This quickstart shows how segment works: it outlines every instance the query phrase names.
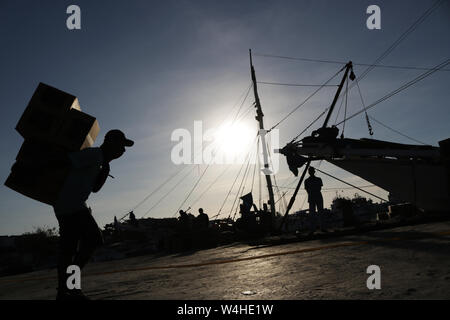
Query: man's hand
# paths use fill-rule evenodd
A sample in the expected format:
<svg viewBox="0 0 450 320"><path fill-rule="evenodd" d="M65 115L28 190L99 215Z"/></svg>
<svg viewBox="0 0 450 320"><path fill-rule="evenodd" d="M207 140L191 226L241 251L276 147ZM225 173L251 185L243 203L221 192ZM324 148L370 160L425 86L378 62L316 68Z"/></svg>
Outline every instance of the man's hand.
<svg viewBox="0 0 450 320"><path fill-rule="evenodd" d="M104 162L102 165L102 166L101 170L93 187L93 192L97 192L101 189L105 182L108 176L110 171L110 167L108 162Z"/></svg>

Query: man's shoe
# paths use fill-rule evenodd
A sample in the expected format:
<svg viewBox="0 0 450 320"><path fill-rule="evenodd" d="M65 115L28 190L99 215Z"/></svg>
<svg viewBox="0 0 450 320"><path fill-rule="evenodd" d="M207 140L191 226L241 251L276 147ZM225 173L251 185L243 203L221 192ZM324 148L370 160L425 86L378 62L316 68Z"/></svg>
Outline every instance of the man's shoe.
<svg viewBox="0 0 450 320"><path fill-rule="evenodd" d="M79 289L72 289L74 290L70 290L72 291L72 295L77 299L75 300L91 300Z"/></svg>
<svg viewBox="0 0 450 320"><path fill-rule="evenodd" d="M68 289L64 290L58 290L57 297L56 295L56 300L64 301L85 300L90 300L87 296L86 297L80 289L66 290Z"/></svg>

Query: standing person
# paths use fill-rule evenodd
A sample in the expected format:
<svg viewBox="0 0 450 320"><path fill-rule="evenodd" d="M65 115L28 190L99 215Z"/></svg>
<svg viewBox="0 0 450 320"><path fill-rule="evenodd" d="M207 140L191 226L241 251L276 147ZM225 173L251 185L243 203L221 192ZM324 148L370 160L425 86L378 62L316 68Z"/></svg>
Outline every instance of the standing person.
<svg viewBox="0 0 450 320"><path fill-rule="evenodd" d="M178 218L179 225L178 223L179 229L181 231L185 231L189 229L189 218L187 214L184 210L179 210L179 215L181 215Z"/></svg>
<svg viewBox="0 0 450 320"><path fill-rule="evenodd" d="M308 196L309 208L309 212L312 216L311 215L312 224L311 233L314 233L316 226L316 221L318 217L319 219L321 231L325 231L322 224L323 199L321 192L321 189L323 185L321 178L315 176L315 170L312 166L308 169L309 177L305 181L305 188L307 192Z"/></svg>
<svg viewBox="0 0 450 320"><path fill-rule="evenodd" d="M76 265L81 269L86 265L96 248L103 243L103 238L100 230L86 202L91 192L98 192L104 184L110 172L110 167L109 163L123 155L126 147L132 146L134 142L126 138L123 132L119 130L111 130L105 136L103 144L99 147L87 148L80 151L68 153L67 160L70 170L57 199L53 206L56 217L58 221L60 238L58 258L58 287L57 300L89 299L79 289L68 290L66 282L68 276L66 272L69 265Z"/></svg>
<svg viewBox="0 0 450 320"><path fill-rule="evenodd" d="M209 218L207 214L205 212L204 214L203 208L199 208L198 210L199 214L196 218L197 222L197 227L198 225L199 229L207 229L209 226Z"/></svg>

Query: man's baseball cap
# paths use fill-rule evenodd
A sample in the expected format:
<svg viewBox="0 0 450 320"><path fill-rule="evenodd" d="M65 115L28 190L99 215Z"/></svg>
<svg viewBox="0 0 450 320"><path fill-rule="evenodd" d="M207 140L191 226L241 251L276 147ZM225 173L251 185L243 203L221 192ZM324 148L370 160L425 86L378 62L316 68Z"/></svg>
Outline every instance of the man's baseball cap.
<svg viewBox="0 0 450 320"><path fill-rule="evenodd" d="M110 141L116 143L121 144L124 146L130 147L133 146L134 142L134 141L131 140L126 138L124 133L121 130L115 129L108 131L105 136L105 141Z"/></svg>

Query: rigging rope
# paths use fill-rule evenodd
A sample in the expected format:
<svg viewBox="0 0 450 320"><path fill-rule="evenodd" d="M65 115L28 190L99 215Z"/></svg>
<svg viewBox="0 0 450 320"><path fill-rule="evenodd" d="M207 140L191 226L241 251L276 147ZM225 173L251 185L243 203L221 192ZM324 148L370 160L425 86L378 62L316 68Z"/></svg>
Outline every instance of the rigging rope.
<svg viewBox="0 0 450 320"><path fill-rule="evenodd" d="M355 79L359 94L363 107L365 113L366 123L367 121L368 130L370 135L373 136L373 132L372 127L370 123L369 117L368 115L366 106L361 92L359 84L357 79Z"/></svg>
<svg viewBox="0 0 450 320"><path fill-rule="evenodd" d="M346 83L345 100L344 116L344 120L346 118L348 103L348 76L346 79ZM342 130L341 134L341 138L344 138L345 125L345 121L344 121Z"/></svg>
<svg viewBox="0 0 450 320"><path fill-rule="evenodd" d="M318 171L322 173L339 181L351 186L361 191L379 199L385 202L388 202L388 200L386 200L374 194L360 188L343 180L336 177L321 170L317 168L314 168Z"/></svg>
<svg viewBox="0 0 450 320"><path fill-rule="evenodd" d="M196 167L194 166L192 166L191 170L179 180L177 184L176 184L162 197L146 212L145 213L141 218L143 218L150 212L164 199L180 184L182 183L187 176L193 172Z"/></svg>
<svg viewBox="0 0 450 320"><path fill-rule="evenodd" d="M410 34L424 21L425 21L428 16L442 4L444 0L437 0L434 4L419 17L398 39L387 49L367 68L363 71L361 75L356 79L361 81L361 80L366 77L369 72L373 70L375 66L393 51L406 37ZM435 72L434 68L428 69L425 70ZM352 88L356 83L352 83L349 88Z"/></svg>
<svg viewBox="0 0 450 320"><path fill-rule="evenodd" d="M238 200L242 195L245 185L243 187L242 186L244 181L246 178L250 162L251 156L250 152L252 151L250 149L246 168L244 172L243 177L239 186L235 199L231 208L230 213L228 218L230 218L234 208L237 199L237 201L236 210L234 214L233 219L234 220L237 210L237 209L239 206L239 202ZM241 187L242 187L242 191L241 192Z"/></svg>
<svg viewBox="0 0 450 320"><path fill-rule="evenodd" d="M142 200L129 211L130 212L135 210L144 203L153 195L158 191L171 180L180 173L187 167L183 167L167 179L160 185L156 188ZM248 90L247 88L247 93L235 117L237 117L242 106L247 98L249 92L253 84L251 81ZM244 92L234 104L232 108L231 107L231 112L237 105L243 95L244 95L245 91ZM223 119L221 126L224 122L225 124L225 119ZM127 213L122 219L127 215L130 213Z"/></svg>
<svg viewBox="0 0 450 320"><path fill-rule="evenodd" d="M251 83L248 88L247 93L246 91L245 97L240 106L237 112L233 121L234 122L238 116L242 107L247 99L248 96L251 89L253 85L253 83Z"/></svg>
<svg viewBox="0 0 450 320"><path fill-rule="evenodd" d="M295 60L309 62L313 62L344 65L349 61L340 61L332 60L316 59L296 57L282 56L278 55L253 53L253 56L257 56L264 57L274 58L290 60ZM430 70L433 68L423 67L407 66L387 65L377 64L359 63L351 62L357 66L376 67L383 68L400 69L411 70L416 70L425 71ZM442 69L439 71L450 71L450 69Z"/></svg>
<svg viewBox="0 0 450 320"><path fill-rule="evenodd" d="M331 187L329 188L322 188L321 191L323 192L332 191L343 190L347 190L356 189L353 187ZM372 184L370 185L357 186L360 188L369 188L376 187L378 186ZM289 189L293 190L296 188L292 187L284 187L280 186L279 188L284 189ZM306 189L302 188L300 188L299 191L306 191Z"/></svg>
<svg viewBox="0 0 450 320"><path fill-rule="evenodd" d="M297 106L290 112L278 122L267 131L268 132L269 132L280 124L284 121L291 115L301 107L311 98L326 85L331 81L342 71L343 71L343 68L342 68L337 72L323 84L316 90L310 95L301 103Z"/></svg>
<svg viewBox="0 0 450 320"><path fill-rule="evenodd" d="M216 177L216 178L204 191L195 201L191 203L190 207L192 208L207 192L207 191L211 190L212 186L221 178L230 167L231 166L227 166L222 172L219 176Z"/></svg>
<svg viewBox="0 0 450 320"><path fill-rule="evenodd" d="M160 185L156 188L148 195L141 201L131 209L130 210L130 211L134 211L136 209L146 201L154 194L158 191L171 180L185 169L187 167L183 167L174 174L172 175L167 179Z"/></svg>
<svg viewBox="0 0 450 320"><path fill-rule="evenodd" d="M276 180L276 175L274 171L273 176L274 180L276 189L277 189L277 193L280 200L281 199L284 197L280 194L280 191L278 187L278 184ZM272 157L270 152L268 152L268 155L269 163L272 167L272 169L274 168L273 165ZM285 210L287 208L287 204L285 200L280 203L279 212L285 211L281 209L281 204L285 204L284 205ZM270 150L268 140L267 142L267 150Z"/></svg>
<svg viewBox="0 0 450 320"><path fill-rule="evenodd" d="M329 109L329 107L327 107L316 119L312 122L299 134L290 141L293 142L296 140L304 133L314 124L324 115L326 114Z"/></svg>
<svg viewBox="0 0 450 320"><path fill-rule="evenodd" d="M434 4L419 17L401 36L380 56L376 59L374 63L365 70L358 79L361 80L374 68L374 65L378 64L382 60L394 50L400 43L420 25L434 10L442 4L444 0L437 0ZM432 69L428 71L434 70Z"/></svg>
<svg viewBox="0 0 450 320"><path fill-rule="evenodd" d="M358 80L362 80L374 67L379 66L378 63L384 59L388 55L411 33L435 10L445 1L443 0L437 0L434 4L419 17L405 32L401 34L399 38L387 49L371 64L363 72L358 78ZM328 62L337 63L341 64L343 62L332 61L313 59L299 58L295 58L280 56L258 54L254 54L261 56L268 56L287 59L299 60L321 62ZM307 101L311 97L308 97L302 104L297 107L284 118L269 130L269 131L278 125L288 117ZM416 68L422 70L426 70L429 72L436 72L435 68L430 69L428 68ZM352 83L350 86L350 89L356 84ZM313 95L322 88L321 86L318 90L313 93ZM341 123L345 121L348 119L344 119ZM411 69L413 67L407 67ZM445 65L443 67L438 69L442 69Z"/></svg>
<svg viewBox="0 0 450 320"><path fill-rule="evenodd" d="M197 181L194 185L190 192L189 192L187 196L180 206L174 214L173 216L175 216L183 206L184 204L193 192L205 174L212 162L215 158L217 154L218 153L214 154L214 155ZM237 120L234 120L235 123L240 122L248 113L248 109L246 114L245 112L245 115ZM247 93L242 104L241 103L241 107L243 103L244 103L247 98L248 94L250 90L247 90ZM220 145L223 145L223 141L222 144Z"/></svg>
<svg viewBox="0 0 450 320"><path fill-rule="evenodd" d="M361 110L353 114L337 124L338 125L342 123L347 120L349 120L363 112L377 105L387 99L404 90L410 86L420 81L429 76L435 72L449 64L450 64L450 59L448 59L443 62L439 64L434 68L422 74L410 81L406 83L397 89L389 93L383 97L374 102L368 106L363 110Z"/></svg>
<svg viewBox="0 0 450 320"><path fill-rule="evenodd" d="M305 87L338 87L338 85L323 85L305 84L296 84L286 83L268 82L259 81L256 83L261 84L269 85L286 86Z"/></svg>
<svg viewBox="0 0 450 320"><path fill-rule="evenodd" d="M341 101L336 117L334 124L334 125L336 124L341 110L344 100L345 99L340 99Z"/></svg>
<svg viewBox="0 0 450 320"><path fill-rule="evenodd" d="M401 131L396 130L391 127L390 127L376 119L372 116L369 116L370 118L371 119L382 126L404 137L411 140L423 145L430 145L430 144L423 142L419 140L413 138L405 134L400 132Z"/></svg>
<svg viewBox="0 0 450 320"><path fill-rule="evenodd" d="M243 167L244 167L247 157L251 156L250 155L251 150L249 150L247 154L246 158L241 166L239 171L230 189L225 198L225 199L222 204L218 212L215 217L220 215L223 208L237 180ZM255 141L257 138L258 137L255 137Z"/></svg>
<svg viewBox="0 0 450 320"><path fill-rule="evenodd" d="M253 191L253 190L255 178L256 171L257 165L258 162L256 158L260 157L259 156L259 141L260 137L258 134L257 145L255 160L254 167L252 180L251 191L252 193Z"/></svg>

